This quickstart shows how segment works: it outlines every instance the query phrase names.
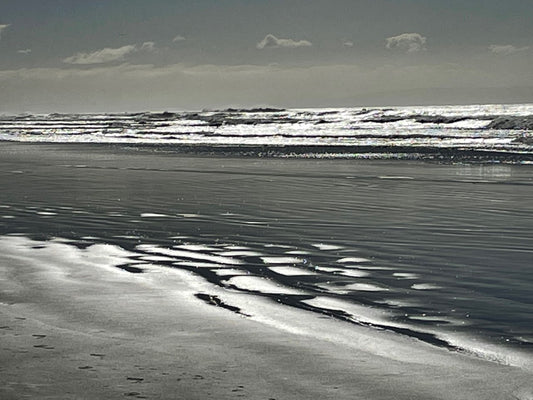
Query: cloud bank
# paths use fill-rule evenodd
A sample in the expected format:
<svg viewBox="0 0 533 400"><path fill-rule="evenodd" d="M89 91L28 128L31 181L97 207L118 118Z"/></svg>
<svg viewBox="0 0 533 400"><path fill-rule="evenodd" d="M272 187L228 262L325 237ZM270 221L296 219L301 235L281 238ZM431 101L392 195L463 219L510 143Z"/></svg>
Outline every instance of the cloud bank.
<svg viewBox="0 0 533 400"><path fill-rule="evenodd" d="M281 39L271 34L267 34L263 40L256 44L257 49L276 48L289 48L308 47L313 46L311 42L304 40L298 40L298 41L291 39Z"/></svg>
<svg viewBox="0 0 533 400"><path fill-rule="evenodd" d="M10 26L9 24L6 25L5 23L4 25L0 25L0 40L2 35L3 30Z"/></svg>
<svg viewBox="0 0 533 400"><path fill-rule="evenodd" d="M508 55L517 53L525 51L530 49L530 47L528 46L520 47L516 47L512 45L491 45L490 44L489 49L492 53L499 54Z"/></svg>
<svg viewBox="0 0 533 400"><path fill-rule="evenodd" d="M396 48L404 50L408 53L413 53L427 50L426 49L425 44L426 44L427 38L423 36L418 33L406 33L396 36L390 37L386 39L386 49L392 49Z"/></svg>
<svg viewBox="0 0 533 400"><path fill-rule="evenodd" d="M480 65L464 66L448 64L408 65L357 66L352 64L297 67L246 65L196 65L175 64L162 66L123 64L101 65L87 69L82 66L66 68L28 68L0 71L0 85L9 96L3 99L2 112L109 112L175 109L221 108L231 106L273 105L282 107L363 106L401 104L444 104L452 102L524 102L533 95L533 85L526 87L523 82L533 82L533 71L528 64L519 69L509 70L508 66Z"/></svg>
<svg viewBox="0 0 533 400"><path fill-rule="evenodd" d="M117 48L106 48L89 53L85 53L81 52L69 57L63 59L63 63L82 65L102 64L111 62L124 60L126 56L142 50L151 51L155 49L155 42L145 42L141 45L128 45Z"/></svg>

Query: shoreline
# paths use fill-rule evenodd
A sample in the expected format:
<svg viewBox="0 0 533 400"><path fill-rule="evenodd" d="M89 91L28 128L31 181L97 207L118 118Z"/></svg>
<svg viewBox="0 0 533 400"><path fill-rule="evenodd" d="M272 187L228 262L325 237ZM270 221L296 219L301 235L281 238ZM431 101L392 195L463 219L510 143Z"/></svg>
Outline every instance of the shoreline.
<svg viewBox="0 0 533 400"><path fill-rule="evenodd" d="M241 144L237 145L225 144L216 145L181 143L150 143L120 142L98 143L74 142L41 142L37 141L27 142L0 140L1 145L14 146L21 145L25 146L60 147L68 148L87 147L112 151L120 153L134 151L141 152L154 152L158 154L175 154L183 156L257 159L283 159L334 160L375 161L407 161L447 164L461 163L484 164L507 163L517 165L533 162L533 153L521 151L512 151L508 149L478 149L470 147L395 146L353 145L349 144L343 145L263 145Z"/></svg>
<svg viewBox="0 0 533 400"><path fill-rule="evenodd" d="M111 249L85 252L63 243L32 242L19 236L0 239L3 294L10 294L0 302L2 333L2 359L8 361L2 365L2 398L13 399L27 396L43 398L123 398L227 398L276 399L335 398L339 399L436 398L460 399L521 397L528 394L530 373L432 347L412 339L390 338L388 333L363 329L350 329L352 343L340 341L338 334L345 331L344 324L312 316L305 320L338 332L328 339L301 324L291 324L301 312L288 311L285 329L279 329L265 321L243 317L195 299L183 273L150 273L138 276L113 268L122 256L120 249ZM369 345L370 351L363 351L361 346Z"/></svg>

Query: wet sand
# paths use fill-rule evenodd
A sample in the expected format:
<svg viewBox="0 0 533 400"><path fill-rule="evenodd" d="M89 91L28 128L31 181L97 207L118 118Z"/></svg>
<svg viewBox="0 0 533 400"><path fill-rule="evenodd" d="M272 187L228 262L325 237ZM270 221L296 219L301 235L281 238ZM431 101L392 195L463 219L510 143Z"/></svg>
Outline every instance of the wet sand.
<svg viewBox="0 0 533 400"><path fill-rule="evenodd" d="M498 364L453 352L392 333L347 325L342 322L250 298L251 309L268 311L265 315L279 315L279 320L273 322L257 315L246 317L222 308L209 305L194 295L202 290L202 279L184 271L148 269L142 274L132 274L115 267L123 256L117 247L81 249L71 244L46 240L31 240L21 236L1 236L0 241L0 398L83 399L147 398L152 399L415 399L530 399L533 395L530 371ZM68 149L42 152L46 147L18 145L4 148L3 161L12 161L14 171L41 163L60 177L64 170L60 166L69 156ZM112 151L80 146L74 150L90 161L112 160L120 166ZM69 190L58 182L54 191Z"/></svg>
<svg viewBox="0 0 533 400"><path fill-rule="evenodd" d="M102 256L74 250L68 245L60 243L49 245L18 237L8 237L0 241L3 293L0 305L2 377L2 399L37 398L172 398L195 399L215 398L290 399L327 398L336 399L445 398L449 399L510 398L530 389L530 375L520 370L466 357L411 340L388 337L387 333L352 330L353 345L315 336L313 329L318 326L335 332L343 329L342 323L315 317L283 330L207 305L195 299L187 278L178 272L133 275L108 265ZM287 322L299 317L297 312L286 311ZM387 357L387 345L394 349ZM361 349L366 341L368 352Z"/></svg>

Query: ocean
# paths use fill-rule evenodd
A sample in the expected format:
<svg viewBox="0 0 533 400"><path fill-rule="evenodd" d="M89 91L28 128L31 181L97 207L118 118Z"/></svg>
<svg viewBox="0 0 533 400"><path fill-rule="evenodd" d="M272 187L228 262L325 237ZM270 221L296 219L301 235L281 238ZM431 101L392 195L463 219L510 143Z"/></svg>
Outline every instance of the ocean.
<svg viewBox="0 0 533 400"><path fill-rule="evenodd" d="M468 106L301 110L271 109L88 115L21 115L0 117L0 243L39 249L58 243L87 251L104 245L127 251L127 259L114 266L134 276L158 270L182 270L191 276L196 298L215 308L289 330L291 321L263 306L264 302L346 324L408 338L442 349L533 371L533 178L532 105Z"/></svg>
<svg viewBox="0 0 533 400"><path fill-rule="evenodd" d="M0 140L22 142L142 144L147 145L180 147L182 152L264 157L398 159L417 159L459 161L500 161L522 163L533 161L531 150L533 143L530 133L533 128L533 104L517 105L495 105L330 109L292 110L267 108L188 112L158 112L111 114L61 114L0 116Z"/></svg>

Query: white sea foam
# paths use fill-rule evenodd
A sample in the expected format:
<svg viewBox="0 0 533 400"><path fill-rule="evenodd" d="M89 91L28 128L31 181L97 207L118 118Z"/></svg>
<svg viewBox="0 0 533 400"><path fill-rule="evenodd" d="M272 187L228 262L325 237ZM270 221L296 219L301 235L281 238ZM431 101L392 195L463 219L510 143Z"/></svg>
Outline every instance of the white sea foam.
<svg viewBox="0 0 533 400"><path fill-rule="evenodd" d="M369 262L372 260L366 259L368 258L356 257L347 257L336 260L339 263L358 263Z"/></svg>
<svg viewBox="0 0 533 400"><path fill-rule="evenodd" d="M235 245L227 244L229 245L224 245L223 247L228 250L233 250L237 251L244 250L250 250L250 247L244 246Z"/></svg>
<svg viewBox="0 0 533 400"><path fill-rule="evenodd" d="M393 273L393 276L398 278L401 279L418 279L419 277L419 275L412 273L406 273L396 272L398 273Z"/></svg>
<svg viewBox="0 0 533 400"><path fill-rule="evenodd" d="M276 248L289 249L293 248L293 246L277 244L267 243L263 245L263 246L267 248Z"/></svg>
<svg viewBox="0 0 533 400"><path fill-rule="evenodd" d="M275 267L269 267L270 270L276 273L283 275L290 276L311 275L316 275L316 273L312 271L300 268L293 267L289 266L277 266Z"/></svg>
<svg viewBox="0 0 533 400"><path fill-rule="evenodd" d="M269 264L296 264L303 263L303 260L299 258L293 257L285 257L279 256L281 257L261 257L264 263Z"/></svg>
<svg viewBox="0 0 533 400"><path fill-rule="evenodd" d="M301 250L292 250L288 251L285 251L285 254L292 255L307 255L311 254L307 251Z"/></svg>
<svg viewBox="0 0 533 400"><path fill-rule="evenodd" d="M177 214L177 215L182 217L185 218L196 218L200 217L200 214L187 213L183 213L181 214Z"/></svg>
<svg viewBox="0 0 533 400"><path fill-rule="evenodd" d="M381 179L398 180L414 180L415 178L407 176L380 176L377 178Z"/></svg>
<svg viewBox="0 0 533 400"><path fill-rule="evenodd" d="M341 270L340 275L348 277L361 278L370 276L371 274L365 271L355 270L351 269L353 270Z"/></svg>
<svg viewBox="0 0 533 400"><path fill-rule="evenodd" d="M441 286L429 283L421 283L419 284L413 284L411 287L412 289L417 290L432 290L441 289Z"/></svg>
<svg viewBox="0 0 533 400"><path fill-rule="evenodd" d="M170 217L170 216L166 214L152 213L142 213L140 214L141 218L165 218Z"/></svg>
<svg viewBox="0 0 533 400"><path fill-rule="evenodd" d="M48 216L53 216L57 215L57 213L46 211L40 211L36 213L36 214L47 217Z"/></svg>
<svg viewBox="0 0 533 400"><path fill-rule="evenodd" d="M343 246L338 245L326 244L320 243L316 243L318 244L313 244L311 245L321 250L338 250L343 248Z"/></svg>

